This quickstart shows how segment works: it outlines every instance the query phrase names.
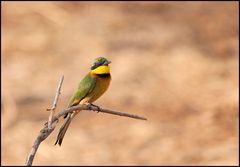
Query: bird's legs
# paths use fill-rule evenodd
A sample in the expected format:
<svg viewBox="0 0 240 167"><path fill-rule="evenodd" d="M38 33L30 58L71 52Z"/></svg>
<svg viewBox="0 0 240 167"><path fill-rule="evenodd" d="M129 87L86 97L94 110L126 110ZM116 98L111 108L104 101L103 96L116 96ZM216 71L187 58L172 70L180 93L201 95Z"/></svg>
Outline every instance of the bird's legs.
<svg viewBox="0 0 240 167"><path fill-rule="evenodd" d="M97 114L100 110L100 107L91 103L87 103L87 105L86 103L87 107L91 107L92 106L97 108Z"/></svg>

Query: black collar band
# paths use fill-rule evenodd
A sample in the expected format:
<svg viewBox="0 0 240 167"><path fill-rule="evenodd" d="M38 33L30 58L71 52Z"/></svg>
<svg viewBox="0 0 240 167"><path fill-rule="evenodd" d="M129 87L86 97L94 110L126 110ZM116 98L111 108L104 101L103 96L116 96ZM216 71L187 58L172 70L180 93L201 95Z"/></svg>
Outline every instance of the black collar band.
<svg viewBox="0 0 240 167"><path fill-rule="evenodd" d="M95 74L99 77L102 78L106 78L110 77L110 73L105 73L103 74Z"/></svg>

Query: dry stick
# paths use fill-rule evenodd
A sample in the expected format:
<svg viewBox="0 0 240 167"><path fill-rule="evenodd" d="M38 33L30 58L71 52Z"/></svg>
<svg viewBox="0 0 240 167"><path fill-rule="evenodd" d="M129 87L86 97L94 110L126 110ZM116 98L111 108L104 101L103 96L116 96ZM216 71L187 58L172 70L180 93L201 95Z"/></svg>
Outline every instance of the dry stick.
<svg viewBox="0 0 240 167"><path fill-rule="evenodd" d="M77 110L89 110L106 113L116 115L128 117L136 119L144 120L148 120L146 118L131 114L120 112L110 110L101 108L95 106L89 105L77 105L79 106L74 106L63 110L52 117L52 123L56 122L62 116L68 113L70 113ZM51 133L55 128L55 126L53 126L50 130L48 127L48 122L46 122L44 128L41 129L39 134L36 139L29 154L27 158L26 164L27 166L31 166L38 148L42 141L46 139ZM61 83L60 86L61 88Z"/></svg>
<svg viewBox="0 0 240 167"><path fill-rule="evenodd" d="M68 113L70 113L76 110L80 110L79 111L83 110L87 110L99 112L111 114L115 115L128 117L136 119L144 120L148 120L146 118L138 116L139 115L135 115L122 112L114 111L107 109L100 108L90 105L79 105L75 106L65 109L60 112L57 113L53 118L53 122L57 121L60 117Z"/></svg>
<svg viewBox="0 0 240 167"><path fill-rule="evenodd" d="M70 113L77 110L89 110L106 113L122 116L128 117L136 119L147 120L146 118L131 114L120 112L110 110L87 105L77 105L79 106L74 106L61 111L54 116L52 120L52 123L56 122L58 119L68 113ZM28 156L26 164L27 166L31 166L35 155L39 146L41 142L47 138L51 133L54 130L55 126L52 127L52 129L48 129L48 121L47 123L46 121L45 126L40 132L33 145L29 155Z"/></svg>
<svg viewBox="0 0 240 167"><path fill-rule="evenodd" d="M50 130L49 131L48 127L45 127L42 129L41 130L35 141L29 154L27 158L26 164L27 166L31 166L33 161L38 148L41 142L47 138L51 133L54 129L56 127L54 127Z"/></svg>
<svg viewBox="0 0 240 167"><path fill-rule="evenodd" d="M65 76L62 76L59 82L57 90L53 104L51 109L47 109L47 111L51 111L49 118L48 125L48 129L52 129L52 119L55 112L55 108L56 110L58 100L61 93L62 92L60 92L64 77Z"/></svg>
<svg viewBox="0 0 240 167"><path fill-rule="evenodd" d="M49 134L53 131L55 127L53 129L52 126L52 120L54 115L55 109L56 109L58 100L61 93L60 92L64 77L65 76L61 76L56 93L54 101L51 109L47 109L47 111L51 111L49 118L48 124L48 128L46 128L46 127L41 130L33 145L31 150L27 158L26 164L27 166L31 166L36 153L39 146L41 142L47 138Z"/></svg>

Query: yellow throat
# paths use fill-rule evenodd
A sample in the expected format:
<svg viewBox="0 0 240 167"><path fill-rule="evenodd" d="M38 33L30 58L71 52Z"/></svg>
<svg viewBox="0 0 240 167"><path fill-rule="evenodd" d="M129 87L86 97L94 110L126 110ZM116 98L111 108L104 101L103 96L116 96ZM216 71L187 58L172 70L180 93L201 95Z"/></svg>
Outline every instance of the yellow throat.
<svg viewBox="0 0 240 167"><path fill-rule="evenodd" d="M110 67L108 66L103 65L105 66L100 66L96 68L93 70L91 70L91 74L109 74L110 72Z"/></svg>

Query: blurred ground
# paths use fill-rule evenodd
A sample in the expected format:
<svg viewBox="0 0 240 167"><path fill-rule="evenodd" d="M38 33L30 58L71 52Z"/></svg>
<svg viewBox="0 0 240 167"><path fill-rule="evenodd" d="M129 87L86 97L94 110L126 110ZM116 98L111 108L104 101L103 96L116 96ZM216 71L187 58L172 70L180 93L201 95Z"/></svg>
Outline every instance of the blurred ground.
<svg viewBox="0 0 240 167"><path fill-rule="evenodd" d="M65 77L58 109L64 108L73 91L84 75L88 72L94 58L104 55L112 61L111 70L113 78L108 92L95 103L106 108L138 114L148 118L147 122L98 113L83 112L73 121L61 147L53 146L60 125L40 146L34 161L33 165L238 165L238 142L239 104L238 87L239 49L239 33L238 2L110 2L2 2L2 74L2 99L1 103L2 113L1 133L2 145L2 165L23 165L37 134L48 117L46 109L51 106L59 78L63 73Z"/></svg>

